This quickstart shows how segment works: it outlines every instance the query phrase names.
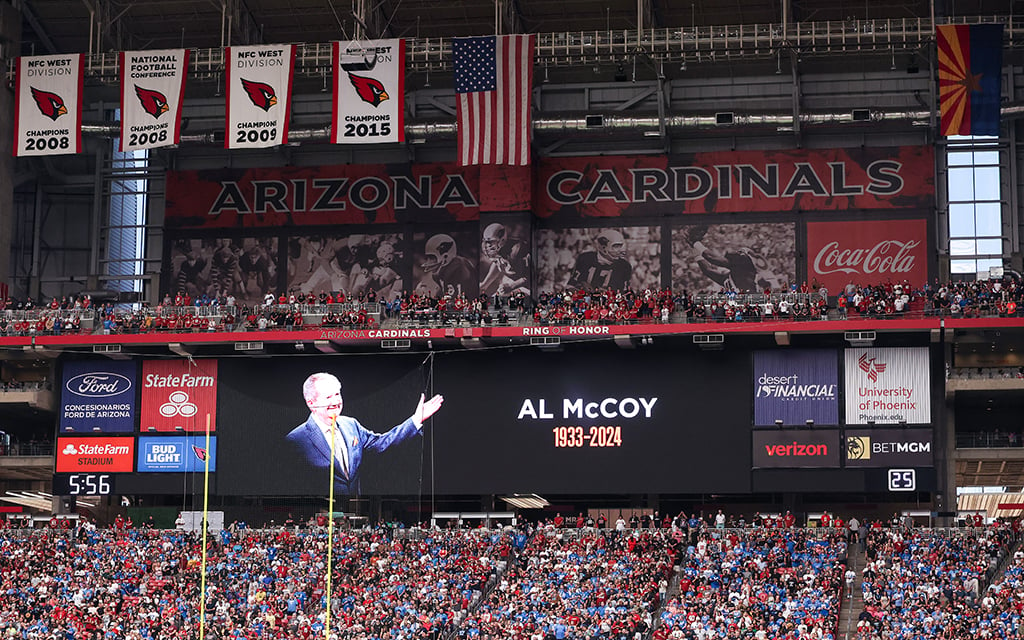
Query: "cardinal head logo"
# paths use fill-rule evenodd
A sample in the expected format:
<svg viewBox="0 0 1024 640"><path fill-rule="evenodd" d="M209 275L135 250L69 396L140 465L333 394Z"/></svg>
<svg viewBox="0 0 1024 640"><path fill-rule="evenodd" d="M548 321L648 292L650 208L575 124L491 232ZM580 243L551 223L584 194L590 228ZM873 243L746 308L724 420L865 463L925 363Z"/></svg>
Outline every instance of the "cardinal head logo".
<svg viewBox="0 0 1024 640"><path fill-rule="evenodd" d="M364 77L349 73L348 76L359 97L364 101L376 107L385 100L390 99L382 83L374 78Z"/></svg>
<svg viewBox="0 0 1024 640"><path fill-rule="evenodd" d="M241 79L242 85L248 96L254 105L263 110L267 111L278 102L276 93L273 87L265 83Z"/></svg>
<svg viewBox="0 0 1024 640"><path fill-rule="evenodd" d="M59 117L68 113L68 111L63 99L58 95L54 93L41 90L31 87L31 93L42 115L56 121Z"/></svg>
<svg viewBox="0 0 1024 640"><path fill-rule="evenodd" d="M862 354L858 360L858 367L867 374L868 379L873 382L877 382L878 376L886 370L887 365L884 363L877 362L876 358L867 358L866 354Z"/></svg>
<svg viewBox="0 0 1024 640"><path fill-rule="evenodd" d="M207 452L206 450L195 445L192 445L193 452L198 460L202 461L206 461Z"/></svg>
<svg viewBox="0 0 1024 640"><path fill-rule="evenodd" d="M148 89L135 85L134 88L142 107L147 113L156 118L169 110L166 96L159 91Z"/></svg>

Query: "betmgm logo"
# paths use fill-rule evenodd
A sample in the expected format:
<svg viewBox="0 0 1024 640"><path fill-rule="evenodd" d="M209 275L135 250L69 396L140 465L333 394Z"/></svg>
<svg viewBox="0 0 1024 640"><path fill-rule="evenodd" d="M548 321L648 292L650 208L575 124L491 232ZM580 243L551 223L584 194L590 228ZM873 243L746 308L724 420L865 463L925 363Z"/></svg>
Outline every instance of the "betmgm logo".
<svg viewBox="0 0 1024 640"><path fill-rule="evenodd" d="M848 460L871 460L871 438L868 436L850 436L846 438L846 454Z"/></svg>

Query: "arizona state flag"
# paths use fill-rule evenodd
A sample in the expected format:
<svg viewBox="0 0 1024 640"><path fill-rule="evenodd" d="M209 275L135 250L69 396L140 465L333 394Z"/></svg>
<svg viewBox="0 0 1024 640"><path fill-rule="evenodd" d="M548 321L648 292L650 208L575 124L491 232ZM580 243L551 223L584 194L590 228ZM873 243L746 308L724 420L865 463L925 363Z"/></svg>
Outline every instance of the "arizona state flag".
<svg viewBox="0 0 1024 640"><path fill-rule="evenodd" d="M947 25L938 27L937 40L939 71L940 134L944 136L955 135L999 135L1000 117L1002 50L1002 24L980 24L976 25Z"/></svg>

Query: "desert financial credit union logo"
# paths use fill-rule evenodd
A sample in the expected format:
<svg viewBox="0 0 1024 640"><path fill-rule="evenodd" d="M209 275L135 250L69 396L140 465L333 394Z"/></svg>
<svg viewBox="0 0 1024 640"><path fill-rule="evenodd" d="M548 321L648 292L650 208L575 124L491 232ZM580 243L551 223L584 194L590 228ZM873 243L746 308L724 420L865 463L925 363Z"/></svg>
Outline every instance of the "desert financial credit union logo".
<svg viewBox="0 0 1024 640"><path fill-rule="evenodd" d="M775 398L784 401L818 400L825 401L836 399L836 385L832 384L810 383L800 383L798 373L786 376L773 376L765 374L758 379L756 398Z"/></svg>
<svg viewBox="0 0 1024 640"><path fill-rule="evenodd" d="M247 80L242 77L241 81L243 88L250 99L255 106L265 111L269 111L270 108L278 103L276 92L272 86L265 83Z"/></svg>
<svg viewBox="0 0 1024 640"><path fill-rule="evenodd" d="M42 115L56 121L59 117L68 113L68 110L62 97L55 93L45 91L31 87L31 93Z"/></svg>
<svg viewBox="0 0 1024 640"><path fill-rule="evenodd" d="M134 84L135 91L143 109L150 115L156 118L169 111L168 101L165 95L158 91L144 88Z"/></svg>
<svg viewBox="0 0 1024 640"><path fill-rule="evenodd" d="M847 438L846 451L848 460L870 460L871 456L871 441L870 437L864 436L852 436Z"/></svg>
<svg viewBox="0 0 1024 640"><path fill-rule="evenodd" d="M861 354L858 360L858 367L867 374L868 379L873 382L877 382L878 375L885 372L888 364L877 362L877 358L873 357L868 359L866 354Z"/></svg>

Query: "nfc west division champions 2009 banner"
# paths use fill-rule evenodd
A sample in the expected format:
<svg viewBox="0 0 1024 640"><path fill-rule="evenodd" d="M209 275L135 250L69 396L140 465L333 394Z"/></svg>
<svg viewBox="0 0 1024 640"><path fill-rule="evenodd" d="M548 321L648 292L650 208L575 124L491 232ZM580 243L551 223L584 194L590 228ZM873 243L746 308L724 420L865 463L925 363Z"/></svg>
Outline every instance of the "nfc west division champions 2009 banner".
<svg viewBox="0 0 1024 640"><path fill-rule="evenodd" d="M290 116L290 105L295 53L295 45L270 45L266 46L228 47L226 56L227 114L225 137L225 148L231 149L252 148L265 148L286 143Z"/></svg>

